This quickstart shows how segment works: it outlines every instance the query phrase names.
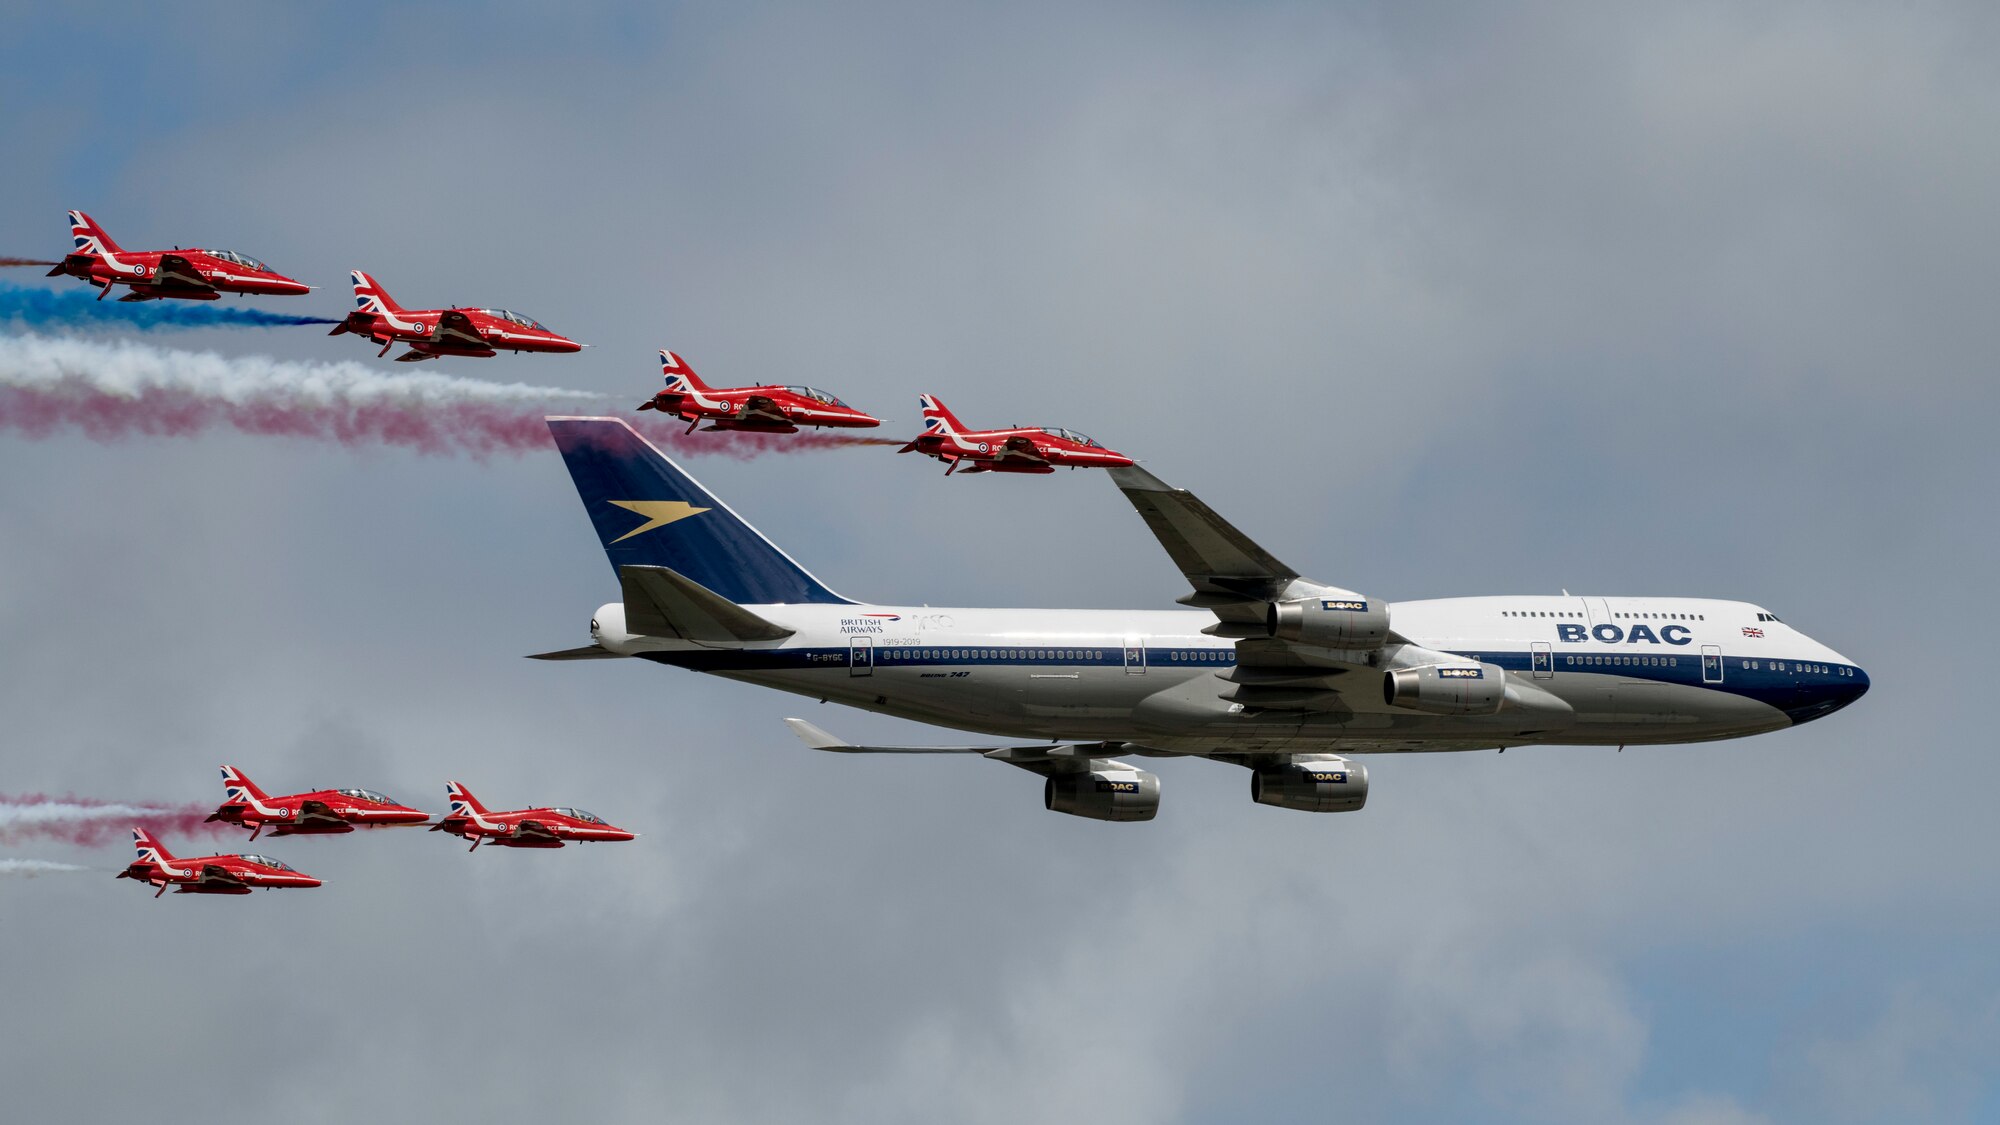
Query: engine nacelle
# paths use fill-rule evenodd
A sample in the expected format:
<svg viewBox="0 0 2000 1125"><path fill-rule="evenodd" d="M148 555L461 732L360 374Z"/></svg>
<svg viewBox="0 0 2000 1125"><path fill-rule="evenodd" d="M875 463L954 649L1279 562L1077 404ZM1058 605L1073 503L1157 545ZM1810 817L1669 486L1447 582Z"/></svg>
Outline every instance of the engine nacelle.
<svg viewBox="0 0 2000 1125"><path fill-rule="evenodd" d="M1312 812L1339 812L1360 810L1365 804L1368 790L1368 775L1364 766L1336 757L1297 759L1285 764L1256 767L1252 769L1251 788L1253 801L1282 808Z"/></svg>
<svg viewBox="0 0 2000 1125"><path fill-rule="evenodd" d="M1045 807L1049 810L1092 819L1121 822L1151 820L1159 808L1161 785L1158 775L1146 771L1129 769L1056 774L1047 778L1044 791Z"/></svg>
<svg viewBox="0 0 2000 1125"><path fill-rule="evenodd" d="M1267 612L1267 628L1271 637L1296 643L1331 649L1374 649L1387 641L1390 627L1387 603L1357 595L1313 595L1271 603Z"/></svg>
<svg viewBox="0 0 2000 1125"><path fill-rule="evenodd" d="M1505 702L1506 676L1504 669L1492 664L1466 662L1428 665L1390 670L1384 675L1384 701L1391 706L1441 715L1481 715L1497 713Z"/></svg>

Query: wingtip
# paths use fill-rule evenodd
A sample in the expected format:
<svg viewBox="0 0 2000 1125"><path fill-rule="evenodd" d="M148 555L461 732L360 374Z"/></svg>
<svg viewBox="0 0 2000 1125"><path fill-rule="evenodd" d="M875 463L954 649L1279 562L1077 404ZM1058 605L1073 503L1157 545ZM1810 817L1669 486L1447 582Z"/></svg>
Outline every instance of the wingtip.
<svg viewBox="0 0 2000 1125"><path fill-rule="evenodd" d="M822 750L847 748L852 745L834 736L814 724L802 719L788 717L784 721L793 734L810 748Z"/></svg>

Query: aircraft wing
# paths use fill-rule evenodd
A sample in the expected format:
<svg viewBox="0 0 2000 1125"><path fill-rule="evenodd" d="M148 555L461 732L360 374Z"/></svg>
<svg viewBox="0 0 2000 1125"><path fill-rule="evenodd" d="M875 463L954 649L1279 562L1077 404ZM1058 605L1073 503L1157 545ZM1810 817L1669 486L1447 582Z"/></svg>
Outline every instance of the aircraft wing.
<svg viewBox="0 0 2000 1125"><path fill-rule="evenodd" d="M1010 455L1036 461L1046 461L1047 459L1034 441L1022 436L1015 436L1007 440L1003 445L1003 450Z"/></svg>
<svg viewBox="0 0 2000 1125"><path fill-rule="evenodd" d="M217 292L207 279L203 278L188 259L181 255L169 253L162 255L159 265L153 277L147 279L147 284L155 288L189 292Z"/></svg>
<svg viewBox="0 0 2000 1125"><path fill-rule="evenodd" d="M1306 580L1188 491L1174 488L1141 467L1114 467L1106 470L1193 588L1179 603L1213 611L1218 621L1203 632L1235 640L1236 665L1215 672L1219 696L1249 707L1328 712L1380 709L1378 683L1371 677L1345 675L1366 666L1355 662L1359 655L1299 645L1271 636L1267 618L1269 603L1280 599L1324 594L1355 595Z"/></svg>
<svg viewBox="0 0 2000 1125"><path fill-rule="evenodd" d="M807 721L788 717L785 722L795 735L810 748L839 753L902 754L975 754L1045 775L1111 769L1138 769L1128 763L1114 761L1106 755L1138 748L1121 743L1041 744L988 747L947 746L870 746L849 743Z"/></svg>
<svg viewBox="0 0 2000 1125"><path fill-rule="evenodd" d="M750 395L744 401L739 411L739 417L756 416L779 422L790 422L790 416L774 399L764 395Z"/></svg>
<svg viewBox="0 0 2000 1125"><path fill-rule="evenodd" d="M205 864L202 869L201 881L205 884L219 884L224 886L241 887L247 888L248 884L225 868L215 864Z"/></svg>
<svg viewBox="0 0 2000 1125"><path fill-rule="evenodd" d="M560 837L550 828L538 821L527 819L517 823L514 834L516 838L560 843Z"/></svg>
<svg viewBox="0 0 2000 1125"><path fill-rule="evenodd" d="M299 820L299 826L309 823L346 825L346 821L332 807L321 801L310 799L301 802Z"/></svg>
<svg viewBox="0 0 2000 1125"><path fill-rule="evenodd" d="M448 310L440 315L430 338L436 342L481 347L490 346L469 317L459 310Z"/></svg>

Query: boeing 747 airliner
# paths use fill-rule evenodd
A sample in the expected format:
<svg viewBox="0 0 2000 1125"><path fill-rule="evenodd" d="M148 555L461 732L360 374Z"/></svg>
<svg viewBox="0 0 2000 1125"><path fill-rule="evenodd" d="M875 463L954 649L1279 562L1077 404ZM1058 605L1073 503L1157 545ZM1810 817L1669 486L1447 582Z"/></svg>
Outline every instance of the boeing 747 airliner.
<svg viewBox="0 0 2000 1125"><path fill-rule="evenodd" d="M1864 695L1870 680L1858 665L1753 604L1708 599L1506 595L1394 603L1301 577L1196 498L1135 466L1106 469L1190 583L1183 610L1151 611L947 608L857 603L832 592L619 419L551 418L548 423L621 586L621 599L596 610L590 646L540 655L539 659L642 658L897 716L1024 741L991 747L853 746L802 720L788 720L808 746L838 752L977 753L1043 774L1046 808L1105 821L1151 820L1160 804L1159 777L1117 757L1205 756L1249 768L1254 801L1304 811L1353 811L1365 804L1369 774L1349 754L1487 749L1537 744L1639 745L1695 742L1758 734L1824 717Z"/></svg>

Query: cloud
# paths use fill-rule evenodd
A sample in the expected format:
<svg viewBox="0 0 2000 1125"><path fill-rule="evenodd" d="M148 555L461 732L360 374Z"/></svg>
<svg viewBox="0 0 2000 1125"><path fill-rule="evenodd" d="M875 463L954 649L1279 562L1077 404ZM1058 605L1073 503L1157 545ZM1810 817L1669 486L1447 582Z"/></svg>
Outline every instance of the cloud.
<svg viewBox="0 0 2000 1125"><path fill-rule="evenodd" d="M1990 239L1990 20L1971 6L1812 9L1250 10L868 13L762 8L472 20L463 51L412 41L398 8L136 27L103 41L110 67L224 42L266 80L261 97L152 104L77 86L0 126L24 172L0 244L32 251L70 205L160 237L238 242L319 284L365 266L411 301L506 303L601 346L563 365L512 356L444 373L643 397L664 344L721 380L809 381L914 429L913 395L936 390L967 420L1071 425L1148 460L1305 573L1393 598L1561 588L1753 597L1880 673L1867 700L1828 722L1735 744L1374 759L1370 808L1324 819L1251 806L1234 766L1165 762L1166 808L1150 826L1091 825L1043 813L1029 777L979 761L892 762L809 755L777 723L804 701L738 683L616 662L549 667L518 656L572 643L613 589L553 455L486 464L280 445L217 430L194 442L0 441L0 710L9 715L11 787L204 800L224 759L280 786L366 785L435 809L448 775L499 802L577 802L647 833L630 846L473 856L424 832L288 842L281 857L329 881L320 891L152 902L106 879L21 882L14 943L56 953L9 998L37 1022L0 1071L21 1112L212 1113L183 1076L203 1059L250 1058L236 1096L312 1119L351 1116L353 1075L412 1113L764 1120L1060 1117L1321 1120L1329 1103L1371 1119L1757 1120L1817 1116L1816 1083L1844 1066L1885 1065L1884 1113L1923 1105L1969 1117L1991 1069L1946 1044L1986 1033L1976 1004L1941 1003L1992 929L1993 855L1967 840L1995 772L1978 709L1989 629L1991 341L1976 308ZM1095 475L965 482L874 450L701 467L703 480L839 590L938 604L1170 605L1182 585L1125 502ZM912 738L908 726L843 711L817 717L848 738ZM1829 951L1808 987L1758 990L1807 948ZM301 333L284 363L339 362L337 343ZM270 340L177 336L234 362ZM58 77L15 47L17 92Z"/></svg>

